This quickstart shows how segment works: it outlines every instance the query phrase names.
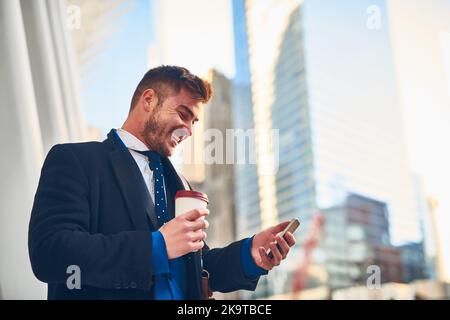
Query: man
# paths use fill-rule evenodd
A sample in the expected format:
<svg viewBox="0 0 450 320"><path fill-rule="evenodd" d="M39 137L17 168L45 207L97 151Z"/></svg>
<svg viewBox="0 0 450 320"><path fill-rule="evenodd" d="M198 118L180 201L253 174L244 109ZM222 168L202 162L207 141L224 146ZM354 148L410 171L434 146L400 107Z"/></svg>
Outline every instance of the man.
<svg viewBox="0 0 450 320"><path fill-rule="evenodd" d="M148 71L138 85L132 98L130 112L121 129L111 131L105 141L56 145L50 151L43 166L32 212L29 229L29 252L33 271L37 278L48 284L48 299L200 299L202 295L202 268L208 271L210 290L228 292L240 289L254 290L261 275L265 274L284 259L295 242L293 235L288 233L284 240L275 235L286 227L286 222L265 230L250 238L235 242L224 248L209 249L205 244L208 210L194 210L175 217L174 210L174 194L186 187L168 159L177 145L183 138L178 132L191 134L202 104L207 102L212 94L210 84L181 67L161 66ZM80 285L73 287L67 280L74 270L78 270ZM269 248L272 252L271 258L265 253Z"/></svg>

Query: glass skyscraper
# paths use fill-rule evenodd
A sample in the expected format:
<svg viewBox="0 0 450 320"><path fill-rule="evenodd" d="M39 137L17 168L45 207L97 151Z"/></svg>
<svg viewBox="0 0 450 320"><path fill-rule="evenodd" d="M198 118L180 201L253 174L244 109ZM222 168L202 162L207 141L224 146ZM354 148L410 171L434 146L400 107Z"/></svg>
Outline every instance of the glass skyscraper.
<svg viewBox="0 0 450 320"><path fill-rule="evenodd" d="M233 117L235 129L250 130L254 129L252 93L251 92L251 81L249 67L249 58L247 36L247 23L245 13L245 6L244 1L238 0L233 0L233 18L235 50L236 72L233 82ZM247 140L246 148L246 162L243 164L235 164L235 189L237 230L238 238L246 237L259 231L261 227L259 187L258 182L257 165L249 163L249 153L257 150L251 150L250 140Z"/></svg>
<svg viewBox="0 0 450 320"><path fill-rule="evenodd" d="M386 203L389 216L392 240L396 243L419 240L421 236L405 145L401 110L397 95L387 21L382 19L381 28L373 29L367 22L370 17L367 8L374 5L382 17L386 17L385 1L351 1L344 4L318 0L312 1L268 1L249 0L245 2L249 50L254 122L258 155L258 180L262 227L297 216L302 222L297 236L299 243L291 256L278 271L269 273L270 293L288 292L289 274L300 264L298 253L313 214L320 211L343 203L350 192ZM261 170L261 164L275 156L280 160L273 170ZM271 130L279 131L279 144L275 146L269 144Z"/></svg>

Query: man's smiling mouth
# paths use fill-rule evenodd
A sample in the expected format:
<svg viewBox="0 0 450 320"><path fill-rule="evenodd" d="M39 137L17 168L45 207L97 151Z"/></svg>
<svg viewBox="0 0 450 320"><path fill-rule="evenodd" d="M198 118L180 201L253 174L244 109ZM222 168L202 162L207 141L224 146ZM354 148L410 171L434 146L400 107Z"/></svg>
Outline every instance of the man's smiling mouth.
<svg viewBox="0 0 450 320"><path fill-rule="evenodd" d="M179 144L181 141L181 139L176 137L172 135L171 139L171 143L172 141L174 145L175 143L175 146Z"/></svg>
<svg viewBox="0 0 450 320"><path fill-rule="evenodd" d="M171 140L175 145L175 146L179 144L182 141L189 137L189 133L187 129L183 128L178 128L180 129L175 129L172 133Z"/></svg>

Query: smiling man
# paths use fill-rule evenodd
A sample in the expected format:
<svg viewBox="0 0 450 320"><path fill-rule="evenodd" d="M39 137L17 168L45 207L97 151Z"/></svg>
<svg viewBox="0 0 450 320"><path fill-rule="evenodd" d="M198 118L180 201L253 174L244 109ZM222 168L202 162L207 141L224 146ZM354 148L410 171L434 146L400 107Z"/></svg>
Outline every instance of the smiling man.
<svg viewBox="0 0 450 320"><path fill-rule="evenodd" d="M32 212L29 229L29 252L33 271L38 279L48 284L48 299L201 299L204 295L201 282L202 268L208 271L210 278L209 286L212 291L228 292L241 289L254 290L261 275L265 274L284 259L296 241L290 232L283 239L275 235L286 227L288 222L271 227L251 237L237 241L223 248L210 249L205 243L208 210L193 210L175 217L174 196L177 191L189 188L176 172L168 158L179 143L192 134L192 127L197 120L200 109L211 98L211 88L209 83L192 74L185 68L173 66L161 66L148 71L138 85L132 98L129 114L121 129L112 129L105 141L56 145L50 151L43 166ZM79 270L79 286L68 286L69 270ZM269 257L265 252L269 249L273 252Z"/></svg>

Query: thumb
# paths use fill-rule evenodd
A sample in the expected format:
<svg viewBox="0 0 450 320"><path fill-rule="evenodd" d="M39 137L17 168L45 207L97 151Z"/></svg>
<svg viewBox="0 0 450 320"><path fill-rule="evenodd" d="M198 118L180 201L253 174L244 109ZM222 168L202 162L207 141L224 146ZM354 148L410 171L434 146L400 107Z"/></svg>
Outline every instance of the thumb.
<svg viewBox="0 0 450 320"><path fill-rule="evenodd" d="M279 224L269 228L269 231L274 234L278 233L282 231L287 227L290 222L291 221L284 221Z"/></svg>
<svg viewBox="0 0 450 320"><path fill-rule="evenodd" d="M190 221L194 221L201 217L205 216L209 214L209 210L207 209L194 209L183 214L182 217L183 215L185 219Z"/></svg>

